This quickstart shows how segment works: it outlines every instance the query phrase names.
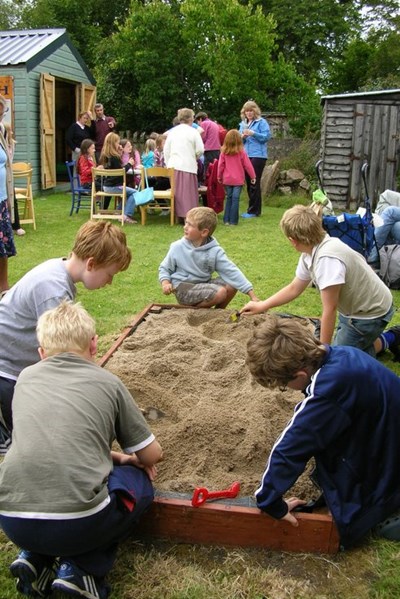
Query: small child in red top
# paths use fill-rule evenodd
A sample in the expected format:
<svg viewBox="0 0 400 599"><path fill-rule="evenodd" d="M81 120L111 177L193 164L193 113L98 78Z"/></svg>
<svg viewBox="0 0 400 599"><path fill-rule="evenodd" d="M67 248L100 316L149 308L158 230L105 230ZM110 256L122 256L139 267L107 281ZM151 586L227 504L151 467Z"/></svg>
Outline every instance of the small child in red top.
<svg viewBox="0 0 400 599"><path fill-rule="evenodd" d="M86 139L81 142L80 153L79 158L77 162L77 172L80 178L81 187L85 188L90 189L92 185L92 168L96 166L95 155L95 143L90 139Z"/></svg>
<svg viewBox="0 0 400 599"><path fill-rule="evenodd" d="M245 181L245 173L247 173L251 179L251 183L253 186L256 180L256 175L252 164L244 149L242 139L240 134L237 130L233 129L227 132L221 151L218 164L218 181L224 185L226 193L226 200L223 220L225 225L237 225L239 220L239 200L241 191Z"/></svg>

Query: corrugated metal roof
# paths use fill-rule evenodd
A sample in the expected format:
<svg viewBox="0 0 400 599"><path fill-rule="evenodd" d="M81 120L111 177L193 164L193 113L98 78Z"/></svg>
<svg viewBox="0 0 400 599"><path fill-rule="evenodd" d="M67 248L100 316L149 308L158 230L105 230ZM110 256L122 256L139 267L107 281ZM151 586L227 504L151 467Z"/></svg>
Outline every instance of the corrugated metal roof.
<svg viewBox="0 0 400 599"><path fill-rule="evenodd" d="M58 29L47 29L4 31L0 32L0 66L25 64L38 53L42 51L60 37L65 34L66 28L60 28Z"/></svg>
<svg viewBox="0 0 400 599"><path fill-rule="evenodd" d="M390 89L386 90L376 90L372 91L348 93L322 96L320 101L332 99L347 98L353 98L368 96L374 97L372 96L387 95L396 94L400 93L400 89Z"/></svg>

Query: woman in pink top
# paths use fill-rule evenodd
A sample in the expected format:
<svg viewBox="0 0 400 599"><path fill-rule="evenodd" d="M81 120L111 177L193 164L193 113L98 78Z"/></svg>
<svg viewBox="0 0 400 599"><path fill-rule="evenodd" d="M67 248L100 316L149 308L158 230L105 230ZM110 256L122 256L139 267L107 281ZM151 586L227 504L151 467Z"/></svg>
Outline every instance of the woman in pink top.
<svg viewBox="0 0 400 599"><path fill-rule="evenodd" d="M240 134L237 130L233 129L227 132L219 159L218 168L218 181L224 185L226 193L226 200L223 220L225 225L237 225L239 220L239 202L240 196L245 180L245 172L250 178L253 185L256 180L256 175L252 164L248 156L244 150L242 139Z"/></svg>

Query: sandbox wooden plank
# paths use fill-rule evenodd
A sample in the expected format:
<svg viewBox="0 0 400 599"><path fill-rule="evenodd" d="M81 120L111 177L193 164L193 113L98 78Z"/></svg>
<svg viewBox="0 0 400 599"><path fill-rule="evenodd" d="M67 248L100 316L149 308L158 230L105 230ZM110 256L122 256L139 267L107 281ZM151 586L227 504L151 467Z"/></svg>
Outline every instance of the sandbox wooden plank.
<svg viewBox="0 0 400 599"><path fill-rule="evenodd" d="M174 542L197 543L209 545L254 547L293 552L304 552L332 554L338 551L339 541L337 530L329 514L295 514L300 524L297 528L286 522L274 520L256 508L251 508L225 504L205 504L198 508L192 507L190 500L163 498L157 497L149 510L142 519L137 530L139 534L167 539Z"/></svg>

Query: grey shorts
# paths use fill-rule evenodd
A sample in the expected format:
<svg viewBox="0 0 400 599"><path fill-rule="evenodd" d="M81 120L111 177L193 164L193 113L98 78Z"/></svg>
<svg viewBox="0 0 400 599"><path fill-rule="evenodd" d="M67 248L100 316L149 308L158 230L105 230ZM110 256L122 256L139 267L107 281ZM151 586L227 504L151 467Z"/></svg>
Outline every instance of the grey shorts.
<svg viewBox="0 0 400 599"><path fill-rule="evenodd" d="M204 301L212 300L221 287L226 286L226 283L220 278L216 278L207 283L191 283L185 282L178 285L175 290L175 295L179 304L190 305L196 305Z"/></svg>

